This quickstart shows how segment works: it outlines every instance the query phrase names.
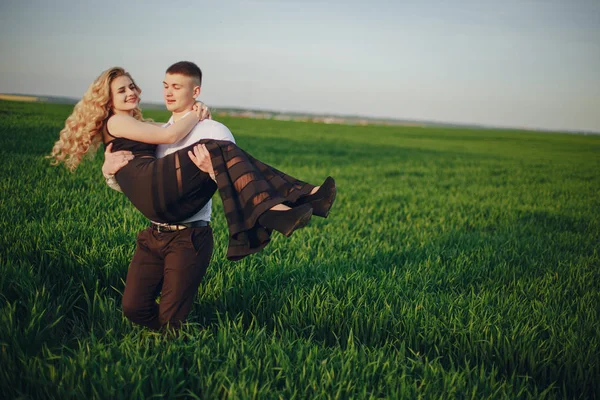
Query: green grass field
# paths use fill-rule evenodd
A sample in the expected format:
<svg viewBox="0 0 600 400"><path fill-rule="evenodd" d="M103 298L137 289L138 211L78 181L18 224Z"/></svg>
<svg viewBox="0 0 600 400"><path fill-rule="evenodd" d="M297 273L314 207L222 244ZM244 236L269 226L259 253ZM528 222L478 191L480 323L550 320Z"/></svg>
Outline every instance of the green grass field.
<svg viewBox="0 0 600 400"><path fill-rule="evenodd" d="M338 182L338 199L328 219L313 218L310 225L288 238L277 235L266 249L237 263L226 261L227 229L218 194L213 204L215 251L209 272L200 288L191 316L180 337L170 339L133 325L122 315L121 300L128 263L134 251L135 236L147 223L122 194L109 190L101 175L102 152L72 174L63 167L52 167L43 156L48 154L72 106L0 101L0 397L29 399L266 398L299 399L354 398L542 398L599 398L600 388L600 137L511 131L403 127L345 126L262 120L222 119L235 135L239 145L258 158L301 179L318 185L329 174ZM148 112L149 117L166 121L167 112Z"/></svg>

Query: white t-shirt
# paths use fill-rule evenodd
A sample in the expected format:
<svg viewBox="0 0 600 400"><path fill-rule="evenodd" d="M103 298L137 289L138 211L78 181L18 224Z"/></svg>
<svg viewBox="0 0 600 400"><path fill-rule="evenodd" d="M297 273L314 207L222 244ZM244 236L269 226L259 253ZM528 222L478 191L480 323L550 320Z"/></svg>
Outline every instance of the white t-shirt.
<svg viewBox="0 0 600 400"><path fill-rule="evenodd" d="M189 134L179 141L173 144L159 144L155 155L160 158L186 147L200 140L205 139L226 140L235 143L235 140L230 130L224 125L216 121L207 119L200 122L191 130ZM211 215L212 199L205 206L194 215L182 221L177 221L183 223L201 220L210 221ZM164 126L170 126L173 122L173 116Z"/></svg>

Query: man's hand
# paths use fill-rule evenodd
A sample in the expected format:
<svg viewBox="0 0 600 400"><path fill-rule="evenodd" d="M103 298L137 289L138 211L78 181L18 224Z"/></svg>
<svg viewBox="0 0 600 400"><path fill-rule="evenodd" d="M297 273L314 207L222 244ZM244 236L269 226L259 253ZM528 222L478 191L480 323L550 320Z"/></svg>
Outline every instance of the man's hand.
<svg viewBox="0 0 600 400"><path fill-rule="evenodd" d="M209 108L203 103L199 101L198 101L193 105L193 110L201 121L205 119L211 119L211 114Z"/></svg>
<svg viewBox="0 0 600 400"><path fill-rule="evenodd" d="M209 174L212 180L216 182L214 171L212 165L210 154L209 152L204 144L199 144L193 147L193 152L188 150L188 155L193 162L200 170Z"/></svg>
<svg viewBox="0 0 600 400"><path fill-rule="evenodd" d="M109 178L115 174L131 160L135 157L130 151L117 151L111 154L112 146L112 142L106 147L105 154L105 159L104 163L102 167L102 172L105 178Z"/></svg>

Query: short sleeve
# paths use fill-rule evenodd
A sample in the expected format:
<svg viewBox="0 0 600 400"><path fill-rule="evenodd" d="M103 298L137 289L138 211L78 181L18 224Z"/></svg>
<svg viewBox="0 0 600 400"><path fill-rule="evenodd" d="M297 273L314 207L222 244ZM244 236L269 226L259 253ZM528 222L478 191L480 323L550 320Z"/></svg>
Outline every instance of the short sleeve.
<svg viewBox="0 0 600 400"><path fill-rule="evenodd" d="M209 139L230 141L234 143L236 142L230 130L223 124L216 121L211 121L212 123L210 129L206 131L205 138Z"/></svg>

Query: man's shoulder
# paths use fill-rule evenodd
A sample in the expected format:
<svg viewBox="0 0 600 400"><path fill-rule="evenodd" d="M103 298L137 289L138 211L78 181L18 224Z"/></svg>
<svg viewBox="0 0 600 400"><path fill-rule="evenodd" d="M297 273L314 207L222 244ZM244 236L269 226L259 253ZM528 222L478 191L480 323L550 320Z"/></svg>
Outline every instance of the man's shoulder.
<svg viewBox="0 0 600 400"><path fill-rule="evenodd" d="M189 136L193 136L197 140L204 139L208 139L225 140L234 141L234 138L230 130L223 124L217 121L213 120L206 119L206 120L201 121L194 127Z"/></svg>

